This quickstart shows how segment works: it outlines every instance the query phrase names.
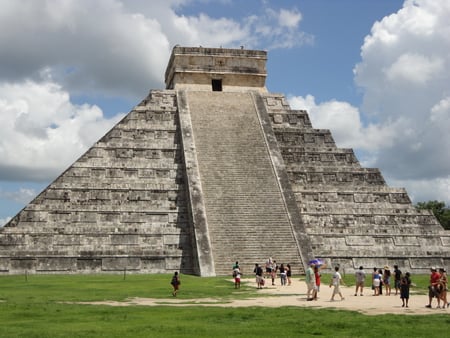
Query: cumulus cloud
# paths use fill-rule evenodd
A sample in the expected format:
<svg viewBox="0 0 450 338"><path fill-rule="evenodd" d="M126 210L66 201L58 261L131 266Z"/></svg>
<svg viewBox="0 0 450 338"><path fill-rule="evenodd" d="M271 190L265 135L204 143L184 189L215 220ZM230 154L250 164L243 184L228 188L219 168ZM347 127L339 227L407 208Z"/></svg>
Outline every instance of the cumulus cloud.
<svg viewBox="0 0 450 338"><path fill-rule="evenodd" d="M367 36L361 50L362 61L354 68L356 82L364 91L364 102L361 110L380 123L389 123L396 126L396 134L391 145L380 151L375 164L386 169L394 177L405 177L411 179L442 179L450 174L450 158L442 155L440 149L447 149L450 144L450 134L442 127L449 124L449 108L447 103L450 90L450 74L447 70L450 65L450 36L450 24L448 20L450 13L450 3L427 0L406 1L402 9L377 23L372 28L371 34Z"/></svg>
<svg viewBox="0 0 450 338"><path fill-rule="evenodd" d="M263 8L260 13L239 22L226 18L212 18L205 14L186 16L176 14L176 8L185 5L186 1L152 1L151 4L135 1L104 0L95 2L86 0L50 1L36 0L19 2L12 0L3 0L0 15L0 45L9 47L0 49L0 159L0 174L3 179L24 178L31 180L47 179L69 164L117 121L121 114L111 119L105 118L99 107L91 104L73 104L71 96L131 96L137 100L142 98L150 88L163 88L163 76L171 46L180 43L184 45L237 46L244 44L251 46L276 46L293 46L294 36L298 37L301 14L296 10ZM302 39L297 38L294 43L302 43Z"/></svg>
<svg viewBox="0 0 450 338"><path fill-rule="evenodd" d="M123 115L119 114L112 118L105 118L100 108L94 105L76 105L70 102L70 95L54 82L36 82L29 80L19 84L0 83L0 127L2 131L0 135L0 175L3 180L48 180L55 177L57 173L70 164L117 122Z"/></svg>
<svg viewBox="0 0 450 338"><path fill-rule="evenodd" d="M446 153L450 146L450 74L447 70L450 66L450 23L450 3L446 1L441 2L430 0L407 0L399 11L375 23L361 48L361 61L354 68L355 82L363 94L363 102L361 107L353 107L347 103L334 100L327 102L316 103L313 96L290 98L291 106L300 109L308 109L314 128L330 128L339 147L353 147L361 155L362 165L370 167L379 167L390 185L406 187L413 199L419 201L439 199L450 205L450 158Z"/></svg>

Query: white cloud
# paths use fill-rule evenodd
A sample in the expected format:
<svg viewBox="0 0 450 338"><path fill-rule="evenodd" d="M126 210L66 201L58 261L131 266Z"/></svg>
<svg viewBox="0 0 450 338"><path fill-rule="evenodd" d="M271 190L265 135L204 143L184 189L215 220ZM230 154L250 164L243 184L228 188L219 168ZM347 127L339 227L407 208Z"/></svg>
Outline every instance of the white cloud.
<svg viewBox="0 0 450 338"><path fill-rule="evenodd" d="M338 146L354 148L361 156L360 162L367 167L379 167L388 182L391 186L405 186L415 201L442 200L450 205L450 159L445 150L450 148L450 134L448 130L450 123L450 74L447 70L450 65L450 23L450 2L440 2L428 0L406 1L401 11L384 18L373 25L370 35L366 37L361 50L361 62L354 67L355 83L363 90L363 104L359 109L346 103L334 100L327 102L316 103L313 96L289 98L293 108L308 109L314 128L330 128Z"/></svg>
<svg viewBox="0 0 450 338"><path fill-rule="evenodd" d="M292 28L297 28L302 18L302 17L301 13L296 10L292 10L280 9L278 16L278 21L280 26L284 26Z"/></svg>
<svg viewBox="0 0 450 338"><path fill-rule="evenodd" d="M410 82L414 85L424 86L430 81L439 76L439 73L444 71L444 62L441 58L429 57L423 55L411 54L407 53L399 56L399 58L389 66L389 68L385 71L387 79L391 82L403 81Z"/></svg>
<svg viewBox="0 0 450 338"><path fill-rule="evenodd" d="M36 82L29 80L19 84L0 83L0 127L2 131L0 135L0 175L4 179L49 180L70 164L98 139L123 116L119 115L111 119L105 118L99 107L90 105L75 105L71 103L69 94L58 85L52 82Z"/></svg>
<svg viewBox="0 0 450 338"><path fill-rule="evenodd" d="M386 126L371 124L364 126L360 118L360 113L358 109L346 102L334 100L317 104L314 97L308 94L305 98L300 96L294 97L289 97L290 106L294 109L303 109L308 111L313 127L319 129L330 129L337 145L343 148L356 148L360 150L375 152L379 149L392 143L395 136L395 131L393 126Z"/></svg>
<svg viewBox="0 0 450 338"><path fill-rule="evenodd" d="M448 104L450 89L450 74L447 70L450 66L450 22L448 18L450 14L450 1L415 0L406 2L401 10L375 24L361 49L362 60L354 69L356 82L364 91L364 102L361 110L372 120L381 125L395 125L396 134L391 145L381 148L374 164L384 169L388 175L394 178L414 179L433 182L437 192L439 188L436 182L447 179L450 172L450 158L443 155L443 150L450 146L450 134L447 130L449 123L449 109Z"/></svg>

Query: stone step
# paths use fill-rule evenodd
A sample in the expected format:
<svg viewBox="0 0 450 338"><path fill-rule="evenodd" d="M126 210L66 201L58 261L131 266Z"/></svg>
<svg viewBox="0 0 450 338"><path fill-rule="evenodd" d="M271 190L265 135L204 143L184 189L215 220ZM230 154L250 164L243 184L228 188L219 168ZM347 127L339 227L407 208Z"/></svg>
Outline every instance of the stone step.
<svg viewBox="0 0 450 338"><path fill-rule="evenodd" d="M252 260L242 264L252 264L262 262L271 254L283 253L279 243L285 243L288 247L296 248L296 244L278 183L274 173L271 161L251 93L199 93L188 92L188 99L193 129L205 203L205 207L216 270L216 274L229 273L231 268L230 264L236 260ZM299 265L301 259L297 256L295 260ZM226 112L223 108L226 102L228 106ZM275 235L278 241L273 241ZM264 245L264 252L260 249ZM297 255L298 248L293 255Z"/></svg>

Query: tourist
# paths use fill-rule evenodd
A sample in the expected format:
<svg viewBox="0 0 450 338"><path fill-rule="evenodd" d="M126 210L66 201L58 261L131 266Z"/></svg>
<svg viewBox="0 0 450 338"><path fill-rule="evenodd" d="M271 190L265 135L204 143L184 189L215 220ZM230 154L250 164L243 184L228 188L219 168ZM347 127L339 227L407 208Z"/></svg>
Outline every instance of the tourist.
<svg viewBox="0 0 450 338"><path fill-rule="evenodd" d="M410 288L411 283L410 274L409 272L406 272L405 276L401 278L399 286L400 292L400 297L402 300L402 307L408 307Z"/></svg>
<svg viewBox="0 0 450 338"><path fill-rule="evenodd" d="M287 277L287 272L286 267L285 269L283 262L280 266L279 270L280 272L281 285L284 286L286 285Z"/></svg>
<svg viewBox="0 0 450 338"><path fill-rule="evenodd" d="M317 300L318 298L318 293L320 290L321 279L321 275L319 270L319 266L315 265L317 266L314 266L314 271L315 283L313 293L313 297L312 295L313 300Z"/></svg>
<svg viewBox="0 0 450 338"><path fill-rule="evenodd" d="M264 285L263 269L256 263L255 266L254 271L256 279L257 289L262 289Z"/></svg>
<svg viewBox="0 0 450 338"><path fill-rule="evenodd" d="M385 287L385 292L386 296L390 296L391 292L391 283L390 285L391 274L389 266L385 266L384 268L383 279L383 283Z"/></svg>
<svg viewBox="0 0 450 338"><path fill-rule="evenodd" d="M265 264L265 276L266 278L270 276L271 276L272 267L273 263L272 257L269 257Z"/></svg>
<svg viewBox="0 0 450 338"><path fill-rule="evenodd" d="M171 284L173 288L172 296L173 295L175 298L177 295L178 290L179 292L179 286L181 283L179 276L177 271L175 271L173 276L171 280Z"/></svg>
<svg viewBox="0 0 450 338"><path fill-rule="evenodd" d="M291 284L292 271L291 268L290 264L287 264L286 269L287 271L286 275L287 273L287 278L288 286L292 285Z"/></svg>
<svg viewBox="0 0 450 338"><path fill-rule="evenodd" d="M305 280L307 287L307 300L312 300L312 293L314 289L315 281L314 271L313 269L315 265L316 264L310 264L306 271L305 276Z"/></svg>
<svg viewBox="0 0 450 338"><path fill-rule="evenodd" d="M373 279L374 295L375 296L379 296L380 294L380 287L382 283L382 276L380 272L382 270L377 270L375 267L372 275Z"/></svg>
<svg viewBox="0 0 450 338"><path fill-rule="evenodd" d="M439 286L440 292L439 297L443 302L443 307L444 309L449 307L449 304L447 300L448 282L446 271L444 268L440 268L439 271L440 275Z"/></svg>
<svg viewBox="0 0 450 338"><path fill-rule="evenodd" d="M360 295L361 296L363 296L363 289L364 287L366 274L363 268L363 266L360 266L358 270L355 273L355 286L356 284L355 291L355 296L357 296L359 289Z"/></svg>
<svg viewBox="0 0 450 338"><path fill-rule="evenodd" d="M233 271L233 275L235 283L235 289L240 288L241 274L239 266L237 266Z"/></svg>
<svg viewBox="0 0 450 338"><path fill-rule="evenodd" d="M433 298L437 298L437 302L438 302L437 308L440 308L439 287L440 275L437 271L435 267L431 267L430 271L431 271L430 277L429 290L429 304L425 306L428 308L432 308L432 300Z"/></svg>
<svg viewBox="0 0 450 338"><path fill-rule="evenodd" d="M240 268L239 263L240 262L236 261L232 268L232 270L235 270L236 268Z"/></svg>
<svg viewBox="0 0 450 338"><path fill-rule="evenodd" d="M374 284L375 277L377 274L377 268L375 267L373 268L372 277L372 289L374 293L372 294L375 295L376 295L375 282Z"/></svg>
<svg viewBox="0 0 450 338"><path fill-rule="evenodd" d="M278 266L275 260L273 260L273 264L272 262L270 277L271 276L272 283L273 287L275 285L275 281L278 268Z"/></svg>
<svg viewBox="0 0 450 338"><path fill-rule="evenodd" d="M395 290L395 295L397 295L400 288L400 282L402 277L402 273L401 270L398 269L398 265L394 265L394 280L395 286L394 284Z"/></svg>
<svg viewBox="0 0 450 338"><path fill-rule="evenodd" d="M379 294L380 295L384 294L383 293L383 271L382 269L378 269L378 274L380 277Z"/></svg>
<svg viewBox="0 0 450 338"><path fill-rule="evenodd" d="M331 301L334 301L334 298L337 293L340 297L342 301L343 300L345 299L342 294L340 289L340 285L343 284L342 278L339 272L339 267L335 267L335 271L332 278L330 285L329 285L331 289L332 285L334 287L331 299Z"/></svg>

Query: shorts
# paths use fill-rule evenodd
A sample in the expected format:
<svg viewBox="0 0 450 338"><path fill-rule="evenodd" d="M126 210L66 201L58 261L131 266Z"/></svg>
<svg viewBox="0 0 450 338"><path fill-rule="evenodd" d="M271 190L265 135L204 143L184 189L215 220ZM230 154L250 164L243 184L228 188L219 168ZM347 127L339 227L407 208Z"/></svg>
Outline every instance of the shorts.
<svg viewBox="0 0 450 338"><path fill-rule="evenodd" d="M380 285L380 279L374 279L373 282L374 287L379 287Z"/></svg>
<svg viewBox="0 0 450 338"><path fill-rule="evenodd" d="M430 286L428 287L429 289L429 297L433 298L434 297L438 298L440 293L440 292L439 288L438 288L434 286Z"/></svg>

